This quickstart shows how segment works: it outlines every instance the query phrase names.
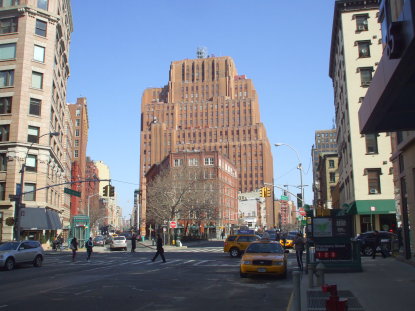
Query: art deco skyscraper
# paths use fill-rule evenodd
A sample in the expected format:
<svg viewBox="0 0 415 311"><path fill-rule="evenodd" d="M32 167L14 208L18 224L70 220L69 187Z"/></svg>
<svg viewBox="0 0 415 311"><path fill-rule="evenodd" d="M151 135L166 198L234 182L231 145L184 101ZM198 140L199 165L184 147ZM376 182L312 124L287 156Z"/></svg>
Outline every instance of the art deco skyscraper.
<svg viewBox="0 0 415 311"><path fill-rule="evenodd" d="M230 159L237 166L239 182L239 192L247 192L254 191L268 183L273 184L273 166L271 150L264 126L261 122L257 94L252 81L244 75L238 75L235 65L231 57L206 57L208 58L188 59L171 62L168 84L162 88L150 88L145 90L142 99L140 162L140 188L142 192L141 211L141 227L145 225L146 204L145 199L145 174L153 164L159 163L171 152L199 150L212 151L218 151ZM272 203L272 198L267 198L267 225L271 227L274 223Z"/></svg>

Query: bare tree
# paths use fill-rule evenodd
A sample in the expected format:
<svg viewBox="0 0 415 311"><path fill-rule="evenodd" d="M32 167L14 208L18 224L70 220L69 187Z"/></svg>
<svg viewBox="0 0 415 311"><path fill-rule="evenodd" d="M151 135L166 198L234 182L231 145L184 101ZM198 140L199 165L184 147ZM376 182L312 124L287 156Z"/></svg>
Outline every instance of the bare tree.
<svg viewBox="0 0 415 311"><path fill-rule="evenodd" d="M196 166L179 166L181 167L165 168L147 185L147 220L156 224L163 224L164 221L178 220L179 219L185 220L186 225L191 221L199 224L204 220L210 220L217 219L218 215L219 192L217 180L210 178L212 175L207 173L206 169Z"/></svg>

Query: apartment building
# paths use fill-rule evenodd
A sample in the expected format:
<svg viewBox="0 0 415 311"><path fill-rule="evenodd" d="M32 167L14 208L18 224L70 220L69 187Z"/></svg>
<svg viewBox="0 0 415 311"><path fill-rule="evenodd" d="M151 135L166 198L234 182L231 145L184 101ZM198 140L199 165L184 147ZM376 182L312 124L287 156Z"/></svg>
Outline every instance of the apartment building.
<svg viewBox="0 0 415 311"><path fill-rule="evenodd" d="M402 226L404 250L406 259L411 257L411 252L415 247L415 232L409 228L415 224L415 137L414 108L415 94L413 82L415 71L415 1L403 0L381 1L379 16L382 32L383 53L377 69L359 112L360 129L362 133L367 134L379 132L393 132L392 137L393 154L391 158L394 168L394 179L399 210L398 225Z"/></svg>
<svg viewBox="0 0 415 311"><path fill-rule="evenodd" d="M320 190L318 182L320 177L319 176L318 166L319 162L319 157L321 153L337 153L337 136L336 129L334 128L329 130L319 130L315 131L315 141L312 148L312 152L311 157L312 155L313 171L313 191L314 195L313 204L317 206L320 199L319 194L320 194Z"/></svg>
<svg viewBox="0 0 415 311"><path fill-rule="evenodd" d="M331 47L329 75L333 81L339 163L339 203L346 213L353 215L355 234L372 229L383 230L388 230L396 226L394 191L392 163L390 162L391 152L391 142L389 133L374 133L361 135L359 127L358 112L372 79L373 73L377 68L382 52L382 36L378 22L379 6L379 0L337 0L335 4Z"/></svg>
<svg viewBox="0 0 415 311"><path fill-rule="evenodd" d="M183 180L187 187L187 181L195 180L196 186L192 191L181 190L184 197L187 193L195 204L192 208L188 207L189 213L179 213L178 219L163 219L166 220L177 220L179 224L183 226L185 234L189 233L189 228L198 228L197 234L209 233L211 237L215 236L219 239L220 233L224 230L228 235L238 223L238 179L236 167L230 161L230 160L217 151L182 151L170 153L159 165L155 165L149 170L145 176L148 184L164 171L169 170L174 174L175 171L180 172L173 176L178 182ZM157 222L150 218L152 205L147 207L147 220L151 223L153 228L157 225ZM163 185L168 188L174 187L174 184ZM216 202L217 206L209 206L210 202ZM211 193L204 196L202 190ZM199 211L205 203L208 206ZM198 199L202 201L197 203Z"/></svg>
<svg viewBox="0 0 415 311"><path fill-rule="evenodd" d="M264 126L261 122L257 94L252 81L244 75L238 75L236 67L231 57L207 57L199 56L202 58L177 61L171 63L168 83L165 87L146 89L143 94L141 108L140 171L140 188L142 192L141 213L141 221L142 233L145 233L146 214L145 187L145 174L154 164L158 164L171 152L199 150L204 151L218 151L236 165L239 181L238 190L243 193L257 190L266 184L273 184L273 164L271 150ZM266 223L269 227L273 226L273 198L266 198L267 212Z"/></svg>
<svg viewBox="0 0 415 311"><path fill-rule="evenodd" d="M73 139L74 137L73 152L72 181L86 180L87 157L86 154L88 138L89 122L88 118L87 99L83 97L81 98L77 98L76 104L68 104L68 106L73 124ZM86 183L73 183L71 189L76 191L81 192L81 197L73 196L71 198L71 215L74 216L81 214L86 215L87 211L87 193L86 189L87 185Z"/></svg>
<svg viewBox="0 0 415 311"><path fill-rule="evenodd" d="M9 240L13 238L13 228L17 228L16 221L20 222L21 238L36 238L44 241L62 228L62 220L68 221L68 206L62 186L56 187L51 186L67 180L68 168L67 149L71 146L70 135L66 135L66 90L69 68L68 62L70 38L73 29L70 0L53 1L43 0L12 0L0 2L0 155L1 159L0 180L0 240ZM23 198L24 209L19 214L15 213L15 202L10 200L10 196L20 193L20 188L26 193ZM24 175L20 172L25 164Z"/></svg>
<svg viewBox="0 0 415 311"><path fill-rule="evenodd" d="M317 168L318 172L318 178L317 182L319 186L319 200L317 206L318 208L329 209L333 208L332 196L332 192L335 191L336 185L338 181L338 158L337 153L320 153L319 158L319 163Z"/></svg>

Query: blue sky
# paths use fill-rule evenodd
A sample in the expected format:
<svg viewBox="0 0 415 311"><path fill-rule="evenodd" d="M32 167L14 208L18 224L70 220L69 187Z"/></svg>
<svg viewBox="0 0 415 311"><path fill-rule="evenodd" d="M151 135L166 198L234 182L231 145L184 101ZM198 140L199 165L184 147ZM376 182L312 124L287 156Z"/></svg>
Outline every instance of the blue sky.
<svg viewBox="0 0 415 311"><path fill-rule="evenodd" d="M74 29L71 40L70 61L71 73L68 84L67 102L74 103L77 97L87 97L90 128L87 154L94 160L102 160L110 166L111 176L118 195L118 203L123 209L123 215L128 217L133 205L133 191L139 186L139 153L141 96L145 88L164 86L168 81L170 61L195 58L198 45L208 47L208 53L218 56L231 56L234 60L239 74L246 74L253 82L258 93L261 116L271 144L279 142L287 143L298 151L304 168L305 202L312 203L312 176L311 153L315 130L332 128L334 113L332 85L328 73L333 7L335 1L321 1L295 0L287 1L265 0L211 0L207 1L185 0L125 0L121 1L99 0L71 0ZM282 146L272 149L274 164L274 180L276 185L300 185L296 154L290 148ZM277 197L282 193L276 189Z"/></svg>

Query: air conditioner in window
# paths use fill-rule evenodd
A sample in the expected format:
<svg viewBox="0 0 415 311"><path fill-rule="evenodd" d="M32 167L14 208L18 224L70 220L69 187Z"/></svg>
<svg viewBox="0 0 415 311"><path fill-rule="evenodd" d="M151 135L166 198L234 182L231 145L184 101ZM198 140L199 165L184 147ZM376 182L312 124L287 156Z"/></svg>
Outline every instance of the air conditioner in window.
<svg viewBox="0 0 415 311"><path fill-rule="evenodd" d="M378 193L377 189L373 188L371 188L369 192L371 194L377 194Z"/></svg>
<svg viewBox="0 0 415 311"><path fill-rule="evenodd" d="M366 30L364 25L359 25L358 28L359 31L363 31Z"/></svg>

